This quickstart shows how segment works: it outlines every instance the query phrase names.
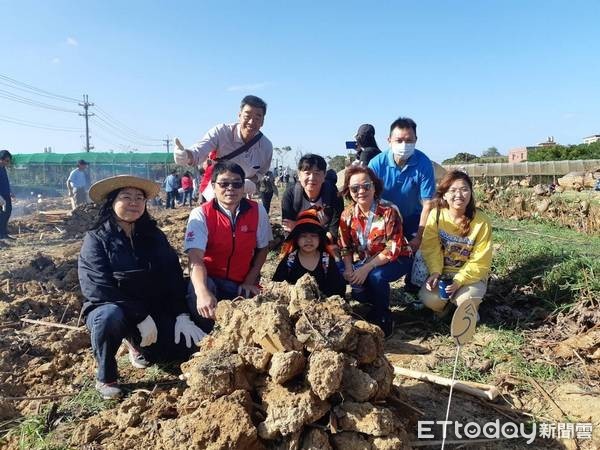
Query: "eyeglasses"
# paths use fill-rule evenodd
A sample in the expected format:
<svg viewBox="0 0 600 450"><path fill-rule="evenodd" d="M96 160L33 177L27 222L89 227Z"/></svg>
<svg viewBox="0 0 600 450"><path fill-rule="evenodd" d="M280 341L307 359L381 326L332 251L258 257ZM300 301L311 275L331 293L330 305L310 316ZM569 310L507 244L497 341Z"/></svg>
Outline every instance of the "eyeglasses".
<svg viewBox="0 0 600 450"><path fill-rule="evenodd" d="M124 195L119 195L117 196L117 200L125 202L135 203L144 202L147 200L144 196L137 196L133 197L127 194Z"/></svg>
<svg viewBox="0 0 600 450"><path fill-rule="evenodd" d="M468 188L464 187L464 188L453 189L449 189L447 192L451 195L455 195L456 193L460 193L463 195L465 195L471 192L472 191Z"/></svg>
<svg viewBox="0 0 600 450"><path fill-rule="evenodd" d="M365 191L369 191L373 188L373 184L372 182L368 182L366 183L353 185L349 186L349 188L352 193L357 193L362 189Z"/></svg>
<svg viewBox="0 0 600 450"><path fill-rule="evenodd" d="M218 181L214 183L217 184L220 188L225 189L226 189L231 186L234 189L240 189L244 186L244 182L242 181Z"/></svg>

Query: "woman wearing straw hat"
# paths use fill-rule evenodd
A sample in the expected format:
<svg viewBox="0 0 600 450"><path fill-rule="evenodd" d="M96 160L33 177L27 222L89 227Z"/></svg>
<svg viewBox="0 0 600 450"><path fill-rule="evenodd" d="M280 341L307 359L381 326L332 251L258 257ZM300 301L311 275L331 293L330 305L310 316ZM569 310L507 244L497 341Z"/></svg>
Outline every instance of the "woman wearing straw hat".
<svg viewBox="0 0 600 450"><path fill-rule="evenodd" d="M146 209L146 201L158 194L160 186L152 181L134 176L122 175L102 180L91 186L89 193L90 199L101 206L98 221L85 235L79 258L78 270L81 289L85 299L83 310L91 337L92 348L98 365L96 388L104 398L115 398L121 396L115 354L124 339L128 344L130 361L136 368L146 368L151 361L186 359L195 349L191 342L198 343L205 333L191 321L185 300L186 286L177 254Z"/></svg>

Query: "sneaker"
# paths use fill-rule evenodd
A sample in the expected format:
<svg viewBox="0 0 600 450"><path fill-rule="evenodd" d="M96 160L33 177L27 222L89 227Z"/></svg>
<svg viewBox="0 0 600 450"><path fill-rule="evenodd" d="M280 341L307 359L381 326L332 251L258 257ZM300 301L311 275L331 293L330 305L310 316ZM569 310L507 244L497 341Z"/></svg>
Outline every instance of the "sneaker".
<svg viewBox="0 0 600 450"><path fill-rule="evenodd" d="M145 358L143 354L135 348L135 347L128 343L128 352L129 360L132 366L139 369L146 369L151 365L149 361Z"/></svg>
<svg viewBox="0 0 600 450"><path fill-rule="evenodd" d="M140 369L145 369L151 365L151 364L144 356L137 346L133 344L127 339L123 339L123 343L125 343L128 349L128 354L129 360L133 367Z"/></svg>
<svg viewBox="0 0 600 450"><path fill-rule="evenodd" d="M119 398L122 394L122 391L117 382L106 383L98 381L96 381L95 388L101 395L103 399L107 400Z"/></svg>

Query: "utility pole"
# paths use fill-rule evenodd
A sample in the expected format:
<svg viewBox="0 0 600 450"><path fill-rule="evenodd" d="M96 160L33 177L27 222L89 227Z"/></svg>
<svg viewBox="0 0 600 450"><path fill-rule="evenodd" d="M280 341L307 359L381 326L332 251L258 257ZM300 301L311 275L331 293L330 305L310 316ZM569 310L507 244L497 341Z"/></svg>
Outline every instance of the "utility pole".
<svg viewBox="0 0 600 450"><path fill-rule="evenodd" d="M88 152L95 147L90 146L90 142L89 127L88 118L95 115L94 113L89 113L88 110L89 106L94 106L94 104L88 102L88 97L85 93L83 96L84 102L78 104L84 108L84 113L79 113L79 115L85 117L86 135L86 152Z"/></svg>
<svg viewBox="0 0 600 450"><path fill-rule="evenodd" d="M164 143L165 147L166 145L167 153L169 153L169 149L170 141L169 136L167 136L167 139L162 140L165 144Z"/></svg>

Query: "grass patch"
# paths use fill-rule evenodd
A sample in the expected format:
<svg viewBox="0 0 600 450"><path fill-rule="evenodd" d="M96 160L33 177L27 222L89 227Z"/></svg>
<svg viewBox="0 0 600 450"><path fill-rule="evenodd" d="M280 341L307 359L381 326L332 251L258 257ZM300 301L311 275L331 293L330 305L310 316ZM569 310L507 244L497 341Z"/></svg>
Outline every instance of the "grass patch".
<svg viewBox="0 0 600 450"><path fill-rule="evenodd" d="M471 345L461 352L457 366L456 379L485 383L491 382L496 375L496 369L501 366L501 373L510 374L518 378L531 377L540 381L571 381L576 378L574 371L569 369L564 369L543 361L527 361L522 354L522 347L527 344L522 334L518 331L507 329L494 329L482 324L478 329L477 333L484 338L485 344ZM436 365L434 372L451 379L454 365L454 357L445 359ZM477 368L470 365L467 361L483 361L488 359L491 363L489 370L483 372ZM442 345L454 346L450 339Z"/></svg>
<svg viewBox="0 0 600 450"><path fill-rule="evenodd" d="M600 297L600 259L596 255L600 254L600 238L592 236L584 236L572 230L544 224L534 224L529 221L513 222L493 216L494 230L494 242L498 246L493 258L492 273L496 274L507 289L517 286L526 288L527 295L531 300L538 301L547 311L567 310L578 301ZM511 292L502 292L501 295L507 295Z"/></svg>
<svg viewBox="0 0 600 450"><path fill-rule="evenodd" d="M50 417L52 409L48 406L45 411L41 414L25 418L19 425L8 433L9 436L16 436L18 439L18 446L19 450L68 450L71 448L64 444L52 442L52 438L50 432Z"/></svg>
<svg viewBox="0 0 600 450"><path fill-rule="evenodd" d="M103 400L99 393L95 389L93 380L87 380L76 395L67 399L60 404L52 403L46 406L40 414L26 417L19 420L18 424L6 433L6 438L17 439L19 450L68 450L73 448L61 442L61 439L53 434L53 430L60 424L84 420L104 410L114 408L119 402L115 400Z"/></svg>

